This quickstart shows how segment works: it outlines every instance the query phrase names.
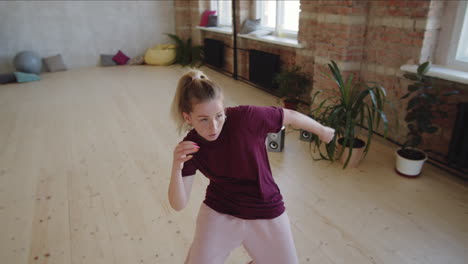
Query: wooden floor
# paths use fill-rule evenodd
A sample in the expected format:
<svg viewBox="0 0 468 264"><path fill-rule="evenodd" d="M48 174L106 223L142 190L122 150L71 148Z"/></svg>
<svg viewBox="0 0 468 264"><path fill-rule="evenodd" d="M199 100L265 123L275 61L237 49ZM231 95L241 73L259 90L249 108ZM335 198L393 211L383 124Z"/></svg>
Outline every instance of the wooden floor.
<svg viewBox="0 0 468 264"><path fill-rule="evenodd" d="M178 67L121 66L106 68L86 68L42 75L43 80L37 83L0 85L0 262L5 264L28 263L97 263L183 263L194 232L195 219L207 182L202 175L197 175L189 207L179 213L171 210L166 197L172 158L172 149L182 137L175 133L175 126L169 118L169 108L178 77L186 70ZM272 170L284 196L301 263L329 264L333 263L352 264L382 263L409 264L417 263L438 264L468 264L468 194L466 184L427 164L420 179L405 179L393 172L394 148L376 140L367 158L359 168L342 170L340 165L312 161L307 143L298 140L298 131L288 130L285 152L270 154ZM278 105L275 97L205 68L210 77L224 86L227 106L242 104ZM230 255L227 263L244 264L249 258L240 247Z"/></svg>

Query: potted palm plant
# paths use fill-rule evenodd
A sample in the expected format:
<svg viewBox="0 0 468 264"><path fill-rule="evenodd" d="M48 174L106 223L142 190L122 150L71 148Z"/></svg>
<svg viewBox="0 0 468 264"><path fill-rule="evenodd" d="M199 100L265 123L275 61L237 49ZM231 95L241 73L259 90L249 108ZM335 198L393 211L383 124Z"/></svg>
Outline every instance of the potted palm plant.
<svg viewBox="0 0 468 264"><path fill-rule="evenodd" d="M388 121L384 110L386 94L385 88L374 82L353 82L353 76L351 73L345 81L338 66L333 60L328 64L331 74L326 75L336 82L338 90L337 95L330 95L317 104L319 105L311 112L315 119L324 124L335 129L335 138L328 144L323 147L323 143L315 134L311 144L315 145L315 150L318 151L320 156L317 160L326 160L333 161L339 159L345 169L347 166L356 167L365 156L369 150L374 129L378 128L381 122L383 122L384 128L384 136L386 136L388 129ZM358 138L358 128L367 127L367 136L364 138ZM312 106L318 95L324 91L317 91L312 98Z"/></svg>
<svg viewBox="0 0 468 264"><path fill-rule="evenodd" d="M297 104L301 101L300 98L307 90L310 84L310 80L306 74L302 72L300 67L296 65L289 68L283 68L274 78L274 83L278 84L278 89L276 90L280 97L285 97L284 103L286 108L296 110Z"/></svg>
<svg viewBox="0 0 468 264"><path fill-rule="evenodd" d="M175 42L176 48L176 55L174 63L179 64L182 66L200 67L202 65L203 55L203 46L199 45L193 45L191 37L184 41L176 35L172 34L166 34Z"/></svg>
<svg viewBox="0 0 468 264"><path fill-rule="evenodd" d="M396 151L396 170L400 175L410 177L416 177L420 175L424 163L427 159L427 154L422 150L417 148L421 143L424 134L435 134L440 129L432 122L437 118L447 118L447 113L440 110L440 107L446 104L445 97L453 95L458 93L458 91L453 91L445 92L441 91L440 87L434 87L432 78L426 75L430 68L430 63L426 62L419 65L416 73L410 73L404 74L404 77L414 82L408 86L408 93L400 99L405 99L411 96L411 98L408 102L407 107L407 113L404 120L407 124L407 138L402 147Z"/></svg>

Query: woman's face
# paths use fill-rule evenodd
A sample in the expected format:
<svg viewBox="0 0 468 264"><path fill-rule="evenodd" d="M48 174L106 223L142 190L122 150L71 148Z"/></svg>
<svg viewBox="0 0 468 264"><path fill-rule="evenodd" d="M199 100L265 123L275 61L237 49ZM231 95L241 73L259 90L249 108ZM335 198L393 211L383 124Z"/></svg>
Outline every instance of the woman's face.
<svg viewBox="0 0 468 264"><path fill-rule="evenodd" d="M201 136L208 141L212 141L216 140L219 136L223 127L225 120L224 106L223 105L222 99L215 99L193 105L192 112L188 114L184 112L183 114L185 121L193 127L197 132Z"/></svg>

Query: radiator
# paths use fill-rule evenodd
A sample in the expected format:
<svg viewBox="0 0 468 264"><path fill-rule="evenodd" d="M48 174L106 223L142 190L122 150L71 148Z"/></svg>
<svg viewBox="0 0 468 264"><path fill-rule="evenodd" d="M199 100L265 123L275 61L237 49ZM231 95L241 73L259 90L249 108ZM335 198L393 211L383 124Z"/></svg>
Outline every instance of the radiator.
<svg viewBox="0 0 468 264"><path fill-rule="evenodd" d="M256 50L249 50L249 80L252 82L272 91L278 87L273 82L274 76L279 72L280 64L280 60L279 55L264 52Z"/></svg>
<svg viewBox="0 0 468 264"><path fill-rule="evenodd" d="M204 61L205 63L218 68L222 68L224 65L224 43L221 41L213 39L208 38L204 38Z"/></svg>
<svg viewBox="0 0 468 264"><path fill-rule="evenodd" d="M461 103L457 105L458 110L455 123L453 130L452 136L449 148L448 159L450 163L455 164L456 167L461 168L468 168L468 103Z"/></svg>

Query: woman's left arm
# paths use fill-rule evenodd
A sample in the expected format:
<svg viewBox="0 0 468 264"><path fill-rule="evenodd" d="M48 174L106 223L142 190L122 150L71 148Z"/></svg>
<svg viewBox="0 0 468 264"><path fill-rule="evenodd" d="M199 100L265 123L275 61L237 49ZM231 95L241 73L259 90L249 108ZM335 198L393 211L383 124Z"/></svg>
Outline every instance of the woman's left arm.
<svg viewBox="0 0 468 264"><path fill-rule="evenodd" d="M291 125L295 128L299 128L310 132L315 134L319 136L320 140L326 143L328 143L333 139L335 131L334 129L326 126L324 126L313 119L299 112L288 109L283 109L284 114L283 121L283 126Z"/></svg>

